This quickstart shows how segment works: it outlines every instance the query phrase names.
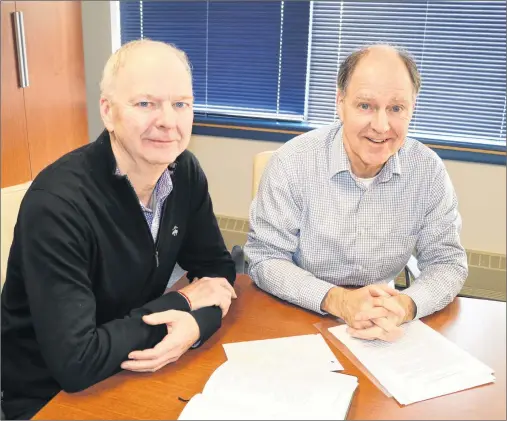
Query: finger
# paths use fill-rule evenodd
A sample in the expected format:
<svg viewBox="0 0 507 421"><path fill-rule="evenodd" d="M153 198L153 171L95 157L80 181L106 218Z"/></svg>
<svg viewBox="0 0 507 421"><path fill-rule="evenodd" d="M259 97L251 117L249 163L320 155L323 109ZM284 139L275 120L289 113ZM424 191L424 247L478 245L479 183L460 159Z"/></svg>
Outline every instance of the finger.
<svg viewBox="0 0 507 421"><path fill-rule="evenodd" d="M390 342L394 342L402 336L404 332L403 328L400 327L388 319L385 318L375 319L374 322L375 324L383 329L384 332L380 335L379 339Z"/></svg>
<svg viewBox="0 0 507 421"><path fill-rule="evenodd" d="M158 312L143 316L143 320L146 324L153 325L157 325L171 323L177 320L179 312L176 310L167 310L169 311Z"/></svg>
<svg viewBox="0 0 507 421"><path fill-rule="evenodd" d="M155 347L143 350L134 351L128 354L128 358L134 360L153 360L164 356L169 354L176 345L170 335L166 335Z"/></svg>
<svg viewBox="0 0 507 421"><path fill-rule="evenodd" d="M390 342L394 342L401 338L404 334L404 329L398 326L397 328L387 334L386 335L384 340Z"/></svg>
<svg viewBox="0 0 507 421"><path fill-rule="evenodd" d="M228 303L230 303L231 298L228 291L226 292L220 293L215 291L213 298L213 305L217 306L221 309L222 313L222 318L224 317L228 310Z"/></svg>
<svg viewBox="0 0 507 421"><path fill-rule="evenodd" d="M392 313L399 317L403 320L405 316L405 310L397 299L387 299L389 300L385 300L384 307L390 311Z"/></svg>
<svg viewBox="0 0 507 421"><path fill-rule="evenodd" d="M223 298L220 303L220 307L222 311L222 318L224 318L227 314L229 310L231 304L231 300L226 298Z"/></svg>
<svg viewBox="0 0 507 421"><path fill-rule="evenodd" d="M378 284L370 286L370 293L372 296L383 297L387 297L394 296L399 294L399 291L395 289L390 287L386 284Z"/></svg>
<svg viewBox="0 0 507 421"><path fill-rule="evenodd" d="M179 355L177 356L173 356L165 357L160 359L152 360L139 360L131 361L133 360L126 361L121 364L121 368L125 370L133 371L138 372L152 372L156 371L169 363L173 362L179 359Z"/></svg>
<svg viewBox="0 0 507 421"><path fill-rule="evenodd" d="M350 325L352 328L359 329L366 329L371 327L374 326L373 322L368 320L364 321L355 321Z"/></svg>
<svg viewBox="0 0 507 421"><path fill-rule="evenodd" d="M375 326L367 329L360 329L348 328L347 331L351 336L360 339L368 340L372 340L379 339L383 332L382 328L379 327L379 326Z"/></svg>
<svg viewBox="0 0 507 421"><path fill-rule="evenodd" d="M178 361L181 356L182 355L178 355L178 356L171 358L166 361L154 369L153 371L157 371L168 364Z"/></svg>
<svg viewBox="0 0 507 421"><path fill-rule="evenodd" d="M224 287L226 289L231 293L232 298L236 299L237 297L237 295L234 289L230 283L224 278L220 278L220 285Z"/></svg>
<svg viewBox="0 0 507 421"><path fill-rule="evenodd" d="M405 315L405 311L401 305L400 305L396 299L391 299L383 297L378 297L376 298L372 298L371 303L372 301L373 306L378 307L382 307L397 316L403 319ZM363 313L364 311L360 312Z"/></svg>
<svg viewBox="0 0 507 421"><path fill-rule="evenodd" d="M388 333L393 331L397 329L397 325L385 317L380 317L382 318L374 319L372 320L375 325L381 327L384 331Z"/></svg>
<svg viewBox="0 0 507 421"><path fill-rule="evenodd" d="M377 306L370 309L361 311L356 314L355 319L357 321L362 321L369 320L382 317L387 317L389 314L389 310L386 308L382 306Z"/></svg>

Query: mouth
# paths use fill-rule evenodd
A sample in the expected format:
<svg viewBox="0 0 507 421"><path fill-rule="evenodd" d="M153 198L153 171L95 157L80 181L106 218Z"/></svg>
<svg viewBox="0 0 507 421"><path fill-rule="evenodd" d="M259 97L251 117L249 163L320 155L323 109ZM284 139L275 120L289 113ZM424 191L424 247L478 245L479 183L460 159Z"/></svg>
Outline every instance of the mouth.
<svg viewBox="0 0 507 421"><path fill-rule="evenodd" d="M173 143L178 141L174 139L172 140L167 140L153 139L149 139L149 141L158 144L168 144Z"/></svg>
<svg viewBox="0 0 507 421"><path fill-rule="evenodd" d="M389 138L383 139L379 138L375 138L365 137L369 142L380 145L381 144L387 143L389 140Z"/></svg>

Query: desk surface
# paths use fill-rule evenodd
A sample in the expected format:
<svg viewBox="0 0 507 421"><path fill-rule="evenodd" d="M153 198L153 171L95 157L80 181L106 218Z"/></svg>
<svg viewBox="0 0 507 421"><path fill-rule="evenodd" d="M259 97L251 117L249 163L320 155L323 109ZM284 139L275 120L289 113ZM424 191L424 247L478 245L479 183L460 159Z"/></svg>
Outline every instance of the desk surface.
<svg viewBox="0 0 507 421"><path fill-rule="evenodd" d="M155 373L140 373L122 372L82 392L74 394L60 393L37 414L33 419L177 419L185 404L178 397L187 399L201 391L213 371L227 359L221 345L225 343L313 333L318 333L314 324L324 321L323 317L283 302L259 290L246 275L239 275L236 285L239 298L234 302L220 330L199 349L189 351L177 362L169 365ZM496 383L402 407L392 398L388 398L353 364L335 346L330 347L345 368L344 373L358 376L359 384L347 419L506 419L506 303L467 298L457 298L453 303L437 314L427 317L423 321L495 370Z"/></svg>

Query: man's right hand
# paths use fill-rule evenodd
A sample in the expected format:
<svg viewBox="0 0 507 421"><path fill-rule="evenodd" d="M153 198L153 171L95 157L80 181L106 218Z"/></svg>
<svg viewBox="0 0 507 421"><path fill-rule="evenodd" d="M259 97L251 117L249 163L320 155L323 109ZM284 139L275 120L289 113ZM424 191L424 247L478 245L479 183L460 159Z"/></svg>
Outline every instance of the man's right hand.
<svg viewBox="0 0 507 421"><path fill-rule="evenodd" d="M225 317L231 304L231 300L238 298L233 288L225 278L214 278L204 277L194 281L180 290L183 294L187 296L191 304L191 310L196 310L204 307L219 306L222 311L222 317Z"/></svg>
<svg viewBox="0 0 507 421"><path fill-rule="evenodd" d="M322 303L321 307L323 311L334 315L344 320L347 325L355 329L368 329L374 325L371 320L357 320L357 316L361 313L367 312L375 318L387 317L390 311L381 305L383 302L382 297L389 297L399 295L398 291L384 284L377 284L375 285L370 285L354 290L349 290L339 287L334 287L329 290Z"/></svg>

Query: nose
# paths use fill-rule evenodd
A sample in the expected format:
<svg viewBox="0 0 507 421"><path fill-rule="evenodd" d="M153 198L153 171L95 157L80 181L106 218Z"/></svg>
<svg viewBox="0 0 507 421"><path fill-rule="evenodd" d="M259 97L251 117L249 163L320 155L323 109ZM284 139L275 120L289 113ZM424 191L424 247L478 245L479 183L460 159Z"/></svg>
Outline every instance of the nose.
<svg viewBox="0 0 507 421"><path fill-rule="evenodd" d="M384 133L388 131L389 129L389 122L387 114L384 110L378 109L372 119L371 124L371 128L378 133Z"/></svg>
<svg viewBox="0 0 507 421"><path fill-rule="evenodd" d="M157 126L163 128L175 128L177 121L177 113L172 106L172 104L167 104L169 105L164 104L160 109L159 117L157 122Z"/></svg>

